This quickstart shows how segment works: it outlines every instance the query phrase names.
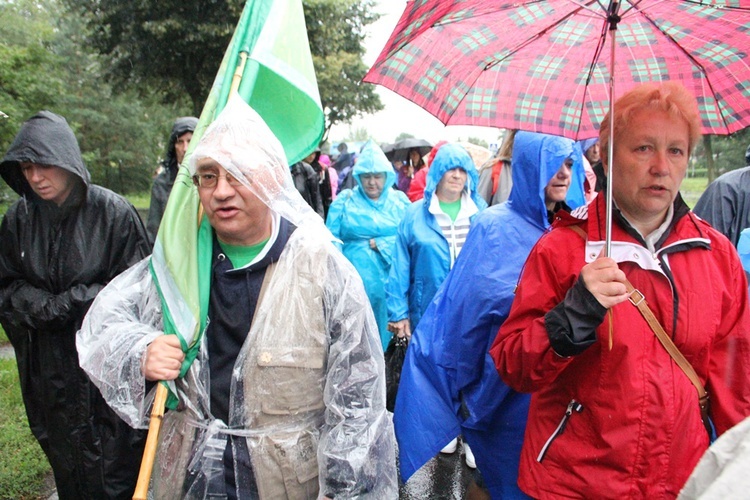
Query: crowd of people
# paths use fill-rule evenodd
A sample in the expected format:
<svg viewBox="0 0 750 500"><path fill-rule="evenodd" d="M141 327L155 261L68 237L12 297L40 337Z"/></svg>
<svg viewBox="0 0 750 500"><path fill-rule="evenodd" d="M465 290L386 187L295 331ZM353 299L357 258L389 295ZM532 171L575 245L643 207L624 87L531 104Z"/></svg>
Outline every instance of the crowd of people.
<svg viewBox="0 0 750 500"><path fill-rule="evenodd" d="M50 461L60 499L132 497L156 385L167 380L175 401L164 417L150 493L156 498L398 498L399 486L436 455L461 451L478 495L485 498L670 498L694 493L720 473L702 468L699 484L689 477L711 444L750 415L750 315L747 280L737 248L748 225L744 168L716 180L691 212L679 193L700 129L697 101L679 84L644 85L624 94L601 124L599 137L579 141L527 131L508 131L497 154L478 166L463 146L442 140L428 151L416 146L405 151L406 161L392 159L372 139L352 153L342 142L331 156L317 148L290 166L278 141L257 113L236 96L187 153L198 119L184 116L175 121L154 187L147 228L125 198L91 183L74 135L64 118L44 110L26 121L0 163L0 175L20 196L0 225L0 320L15 350L29 426ZM202 243L196 263L201 280L201 343L195 359L189 359L180 338L166 332L166 290L149 257L170 191L175 182L190 183L201 203L204 224L179 230ZM393 413L387 411L384 352L393 337L409 339ZM609 183L613 194L610 206L603 191Z"/></svg>

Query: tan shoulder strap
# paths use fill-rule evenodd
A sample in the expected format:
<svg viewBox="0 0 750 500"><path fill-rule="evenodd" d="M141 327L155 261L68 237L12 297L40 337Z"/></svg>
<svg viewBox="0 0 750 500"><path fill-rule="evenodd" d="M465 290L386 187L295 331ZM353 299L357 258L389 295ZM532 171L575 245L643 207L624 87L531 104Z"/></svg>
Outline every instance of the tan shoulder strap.
<svg viewBox="0 0 750 500"><path fill-rule="evenodd" d="M644 295L638 290L626 279L625 285L629 295L629 301L637 308L667 352L686 375L697 390L699 401L699 405L704 423L708 428L708 419L709 397L699 377L692 366L672 340L663 328L648 305ZM586 240L586 234L580 226L568 226L585 240Z"/></svg>
<svg viewBox="0 0 750 500"><path fill-rule="evenodd" d="M678 365L685 373L696 388L699 396L699 400L707 399L708 395L699 377L689 362L684 356L663 328L651 310L643 294L638 290L626 279L626 287L630 295L629 300L632 304L636 306L653 331L660 342Z"/></svg>

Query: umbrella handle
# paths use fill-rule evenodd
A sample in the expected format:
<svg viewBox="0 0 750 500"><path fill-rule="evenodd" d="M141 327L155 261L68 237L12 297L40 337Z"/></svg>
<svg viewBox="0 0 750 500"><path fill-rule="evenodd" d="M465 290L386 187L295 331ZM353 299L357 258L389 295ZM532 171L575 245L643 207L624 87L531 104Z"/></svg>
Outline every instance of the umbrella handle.
<svg viewBox="0 0 750 500"><path fill-rule="evenodd" d="M152 410L147 438L142 459L136 487L132 500L147 500L149 486L157 448L159 434L165 409L166 400L168 395L168 388L163 384L158 382Z"/></svg>

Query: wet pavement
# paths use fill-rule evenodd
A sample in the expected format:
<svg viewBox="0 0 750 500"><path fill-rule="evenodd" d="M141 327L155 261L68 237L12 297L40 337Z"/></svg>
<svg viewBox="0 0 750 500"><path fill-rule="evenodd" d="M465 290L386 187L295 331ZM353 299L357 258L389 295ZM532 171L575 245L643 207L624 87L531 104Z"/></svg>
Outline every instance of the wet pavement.
<svg viewBox="0 0 750 500"><path fill-rule="evenodd" d="M467 492L475 474L466 464L461 445L453 454L440 454L429 461L411 477L407 483L400 486L399 493L399 500L462 500L467 498ZM57 500L57 494L54 488L54 482L50 474L43 498L47 500ZM0 346L0 358L14 358L14 352L10 345Z"/></svg>
<svg viewBox="0 0 750 500"><path fill-rule="evenodd" d="M467 491L474 476L474 470L469 468L465 462L464 455L459 446L457 451L452 454L439 454L428 462L413 475L406 484L400 487L399 500L459 500L467 498Z"/></svg>
<svg viewBox="0 0 750 500"><path fill-rule="evenodd" d="M12 359L16 356L15 355L13 347L9 344L5 344L1 346L0 347L0 359Z"/></svg>

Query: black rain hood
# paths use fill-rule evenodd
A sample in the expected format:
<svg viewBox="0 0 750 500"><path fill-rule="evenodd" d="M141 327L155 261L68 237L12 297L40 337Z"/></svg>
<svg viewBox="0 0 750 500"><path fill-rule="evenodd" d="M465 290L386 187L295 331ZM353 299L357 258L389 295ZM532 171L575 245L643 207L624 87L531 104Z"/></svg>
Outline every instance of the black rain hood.
<svg viewBox="0 0 750 500"><path fill-rule="evenodd" d="M27 162L44 165L51 165L59 167L76 175L87 189L91 181L90 175L84 163L76 137L65 119L61 116L46 110L38 113L25 122L16 136L0 165L0 175L15 192L22 196L33 199L39 199L22 173L20 167L20 162Z"/></svg>
<svg viewBox="0 0 750 500"><path fill-rule="evenodd" d="M178 166L176 162L175 145L178 138L187 132L194 132L198 122L198 118L189 116L177 118L174 122L167 149L167 153L164 162L165 168L174 168L176 175L176 170Z"/></svg>

